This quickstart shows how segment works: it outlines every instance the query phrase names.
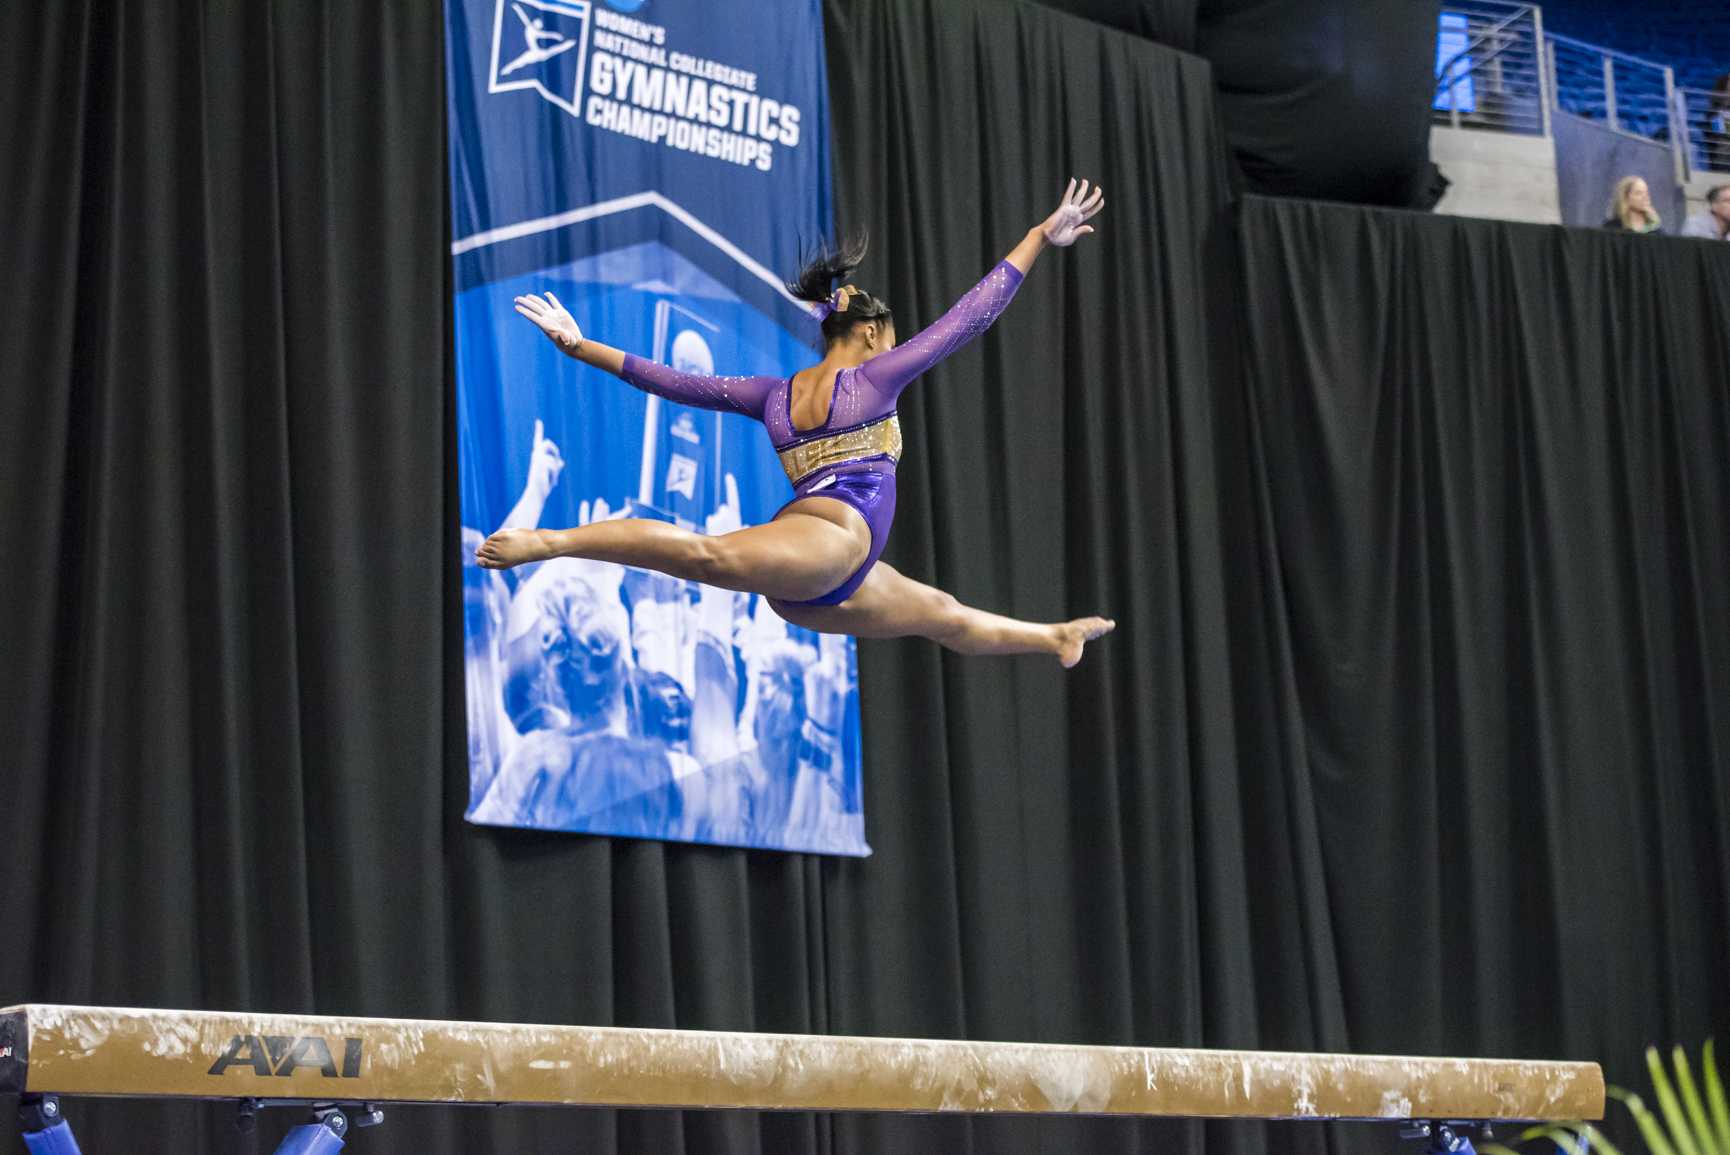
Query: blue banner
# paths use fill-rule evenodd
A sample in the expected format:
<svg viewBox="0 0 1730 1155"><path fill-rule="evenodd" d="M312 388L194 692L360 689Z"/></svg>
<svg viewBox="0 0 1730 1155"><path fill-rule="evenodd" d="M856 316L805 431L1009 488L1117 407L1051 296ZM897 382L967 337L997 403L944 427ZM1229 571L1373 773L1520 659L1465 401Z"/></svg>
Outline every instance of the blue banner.
<svg viewBox="0 0 1730 1155"><path fill-rule="evenodd" d="M589 336L643 356L705 374L789 374L814 360L815 321L781 286L805 247L828 232L831 208L822 26L818 0L734 7L701 0L447 0L455 336L470 772L470 822L858 855L870 853L863 836L856 659L853 640L795 629L761 599L594 561L562 558L501 573L478 568L471 554L485 535L505 526L574 526L616 516L656 518L709 534L770 520L792 493L763 429L753 421L656 399L564 356L510 304L517 295L553 291Z"/></svg>

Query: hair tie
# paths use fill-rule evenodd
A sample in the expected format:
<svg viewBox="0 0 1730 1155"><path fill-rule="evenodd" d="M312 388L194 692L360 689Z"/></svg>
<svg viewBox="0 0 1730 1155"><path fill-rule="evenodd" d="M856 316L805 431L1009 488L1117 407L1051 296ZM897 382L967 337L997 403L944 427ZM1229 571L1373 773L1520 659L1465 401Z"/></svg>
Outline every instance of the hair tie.
<svg viewBox="0 0 1730 1155"><path fill-rule="evenodd" d="M852 295L862 295L861 290L851 284L835 289L826 300L813 306L813 313L820 324L835 312L847 312Z"/></svg>

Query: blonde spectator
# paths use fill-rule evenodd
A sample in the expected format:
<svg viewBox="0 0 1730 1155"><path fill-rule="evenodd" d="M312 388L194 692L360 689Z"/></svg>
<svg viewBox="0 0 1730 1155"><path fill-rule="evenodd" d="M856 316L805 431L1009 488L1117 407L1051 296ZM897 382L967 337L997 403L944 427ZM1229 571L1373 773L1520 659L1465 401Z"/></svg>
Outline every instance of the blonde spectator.
<svg viewBox="0 0 1730 1155"><path fill-rule="evenodd" d="M1610 206L1610 217L1603 225L1605 229L1643 233L1657 233L1660 228L1660 216L1653 206L1647 182L1637 176L1626 176L1617 183L1614 196Z"/></svg>

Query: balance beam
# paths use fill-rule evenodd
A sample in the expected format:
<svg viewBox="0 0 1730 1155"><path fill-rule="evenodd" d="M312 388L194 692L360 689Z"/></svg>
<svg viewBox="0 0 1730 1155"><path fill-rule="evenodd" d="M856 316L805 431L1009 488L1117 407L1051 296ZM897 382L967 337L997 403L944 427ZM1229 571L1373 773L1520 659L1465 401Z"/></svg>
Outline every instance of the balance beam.
<svg viewBox="0 0 1730 1155"><path fill-rule="evenodd" d="M326 1102L516 1104L713 1109L1123 1115L1277 1119L1565 1120L1602 1118L1605 1086L1597 1064L814 1036L135 1009L32 1004L0 1009L0 1093Z"/></svg>

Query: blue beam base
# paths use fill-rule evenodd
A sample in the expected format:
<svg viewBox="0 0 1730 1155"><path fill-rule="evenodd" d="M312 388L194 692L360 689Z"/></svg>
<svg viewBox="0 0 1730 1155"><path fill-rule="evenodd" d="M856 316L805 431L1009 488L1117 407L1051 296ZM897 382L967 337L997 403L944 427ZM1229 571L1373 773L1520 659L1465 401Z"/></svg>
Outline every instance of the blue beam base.
<svg viewBox="0 0 1730 1155"><path fill-rule="evenodd" d="M30 1155L83 1155L68 1122L62 1114L57 1097L53 1095L27 1096L20 1102L19 1109L23 1140Z"/></svg>
<svg viewBox="0 0 1730 1155"><path fill-rule="evenodd" d="M30 1155L82 1155L81 1150L73 1134L71 1127L66 1122L62 1121L44 1130L23 1133L23 1140Z"/></svg>
<svg viewBox="0 0 1730 1155"><path fill-rule="evenodd" d="M347 1126L333 1127L330 1119L314 1124L307 1124L297 1127L290 1132L276 1150L275 1155L324 1155L341 1150L345 1144L342 1135Z"/></svg>

